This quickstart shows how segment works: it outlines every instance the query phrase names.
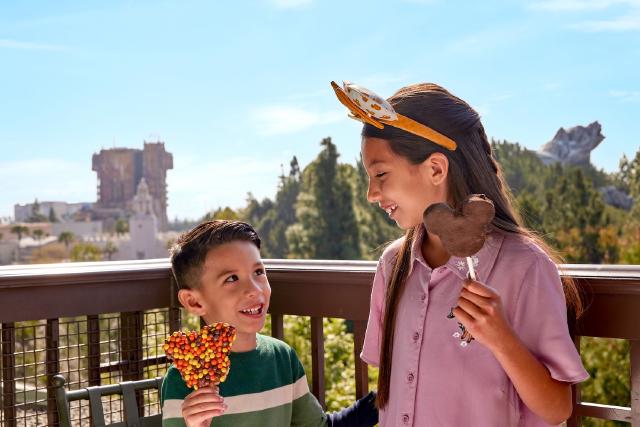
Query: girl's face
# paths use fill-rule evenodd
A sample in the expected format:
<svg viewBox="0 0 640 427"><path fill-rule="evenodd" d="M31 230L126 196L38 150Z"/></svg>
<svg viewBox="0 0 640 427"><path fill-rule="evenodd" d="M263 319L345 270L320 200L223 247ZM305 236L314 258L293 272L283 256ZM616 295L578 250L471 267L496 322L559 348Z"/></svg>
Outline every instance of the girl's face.
<svg viewBox="0 0 640 427"><path fill-rule="evenodd" d="M405 158L396 154L392 151L388 141L380 138L364 137L362 143L361 150L363 162L369 178L367 198L370 203L376 203L403 229L409 229L422 223L424 210L430 205L434 203L447 201L447 191L446 178L448 166L448 162L445 156L439 153L434 153L430 157L420 164L414 165Z"/></svg>

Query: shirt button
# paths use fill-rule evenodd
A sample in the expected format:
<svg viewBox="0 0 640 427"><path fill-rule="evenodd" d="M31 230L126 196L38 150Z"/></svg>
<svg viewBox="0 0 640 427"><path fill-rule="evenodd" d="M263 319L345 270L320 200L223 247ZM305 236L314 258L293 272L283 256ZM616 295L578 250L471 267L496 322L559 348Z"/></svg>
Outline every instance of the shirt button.
<svg viewBox="0 0 640 427"><path fill-rule="evenodd" d="M426 298L426 294L423 293L420 298L422 302L423 301L424 302Z"/></svg>
<svg viewBox="0 0 640 427"><path fill-rule="evenodd" d="M418 341L419 337L419 333L417 332L416 331L413 335L413 341L416 342Z"/></svg>
<svg viewBox="0 0 640 427"><path fill-rule="evenodd" d="M402 420L404 424L408 424L410 419L409 415L408 414L404 414L402 418Z"/></svg>
<svg viewBox="0 0 640 427"><path fill-rule="evenodd" d="M411 382L409 383L413 382L414 378L414 374L413 373L409 373L408 377L407 378L408 382Z"/></svg>

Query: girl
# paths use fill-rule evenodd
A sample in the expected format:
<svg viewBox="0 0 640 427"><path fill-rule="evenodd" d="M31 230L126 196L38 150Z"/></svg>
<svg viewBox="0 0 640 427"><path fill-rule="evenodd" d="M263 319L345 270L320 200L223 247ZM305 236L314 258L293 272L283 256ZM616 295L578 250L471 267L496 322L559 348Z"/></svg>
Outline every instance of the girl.
<svg viewBox="0 0 640 427"><path fill-rule="evenodd" d="M571 384L584 381L588 376L568 332L565 298L579 312L578 294L572 281L562 284L556 266L544 244L523 226L512 205L511 198L478 115L467 103L435 84L416 84L401 89L386 102L360 87L345 85L346 92L333 85L340 99L356 117L366 122L362 131L362 159L369 177L368 200L379 205L405 232L404 237L392 243L381 256L373 284L369 319L361 358L367 363L379 367L378 398L381 426L525 426L558 425L572 413ZM496 212L485 245L473 258L478 281L469 280L465 259L450 256L438 238L423 227L423 212L431 203L446 202L457 209L466 195L482 192L494 202ZM461 341L458 321L476 338L470 344ZM446 318L452 306L456 320Z"/></svg>

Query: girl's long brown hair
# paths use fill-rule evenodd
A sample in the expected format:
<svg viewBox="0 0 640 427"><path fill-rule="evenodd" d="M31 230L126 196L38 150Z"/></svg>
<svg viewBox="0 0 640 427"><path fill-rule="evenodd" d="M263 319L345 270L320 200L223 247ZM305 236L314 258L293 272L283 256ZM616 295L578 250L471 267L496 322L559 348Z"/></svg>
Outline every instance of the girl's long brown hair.
<svg viewBox="0 0 640 427"><path fill-rule="evenodd" d="M361 136L380 138L388 141L393 152L405 158L413 164L420 164L437 151L447 156L449 163L447 183L454 209L459 208L462 201L468 194L483 193L494 202L495 214L492 225L503 232L519 234L532 240L540 247L558 264L561 258L533 232L524 227L520 216L514 208L514 200L498 164L492 156L492 149L480 120L479 114L465 102L436 84L426 83L404 87L388 99L397 112L435 129L456 141L459 147L454 151L447 150L418 136L390 126L379 129L369 125L364 126ZM418 229L410 229L406 232L397 255L387 288L384 306L377 399L378 408L383 408L388 404L392 362L392 353L397 309L408 275L411 247ZM577 286L571 279L564 279L563 284L568 305L578 317L583 311Z"/></svg>

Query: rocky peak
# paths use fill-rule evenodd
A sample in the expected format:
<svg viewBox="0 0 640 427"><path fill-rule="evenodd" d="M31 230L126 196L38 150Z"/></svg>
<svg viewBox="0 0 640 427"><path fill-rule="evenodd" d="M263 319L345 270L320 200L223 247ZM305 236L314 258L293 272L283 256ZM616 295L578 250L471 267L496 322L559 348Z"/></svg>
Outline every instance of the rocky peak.
<svg viewBox="0 0 640 427"><path fill-rule="evenodd" d="M545 164L556 162L560 162L566 164L581 166L590 164L590 152L598 146L605 138L601 131L601 125L596 121L586 126L576 126L568 129L560 128L552 140L543 145L538 152L538 156L542 159Z"/></svg>

